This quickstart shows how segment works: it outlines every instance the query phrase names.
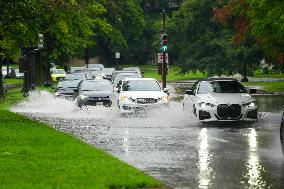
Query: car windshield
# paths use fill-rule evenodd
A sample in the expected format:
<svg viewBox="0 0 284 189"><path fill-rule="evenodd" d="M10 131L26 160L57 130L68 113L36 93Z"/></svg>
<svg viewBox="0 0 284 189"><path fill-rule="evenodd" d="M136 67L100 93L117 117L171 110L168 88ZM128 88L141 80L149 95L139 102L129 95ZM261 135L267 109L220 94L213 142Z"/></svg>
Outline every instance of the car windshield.
<svg viewBox="0 0 284 189"><path fill-rule="evenodd" d="M103 68L102 71L103 74L111 74L116 70L113 68Z"/></svg>
<svg viewBox="0 0 284 189"><path fill-rule="evenodd" d="M237 81L233 81L233 80L231 81L214 81L206 82L208 81L201 82L199 87L198 92L199 94L216 93L247 93L247 91L245 87L240 83Z"/></svg>
<svg viewBox="0 0 284 189"><path fill-rule="evenodd" d="M127 67L122 70L129 71L135 71L140 74L140 69L136 67Z"/></svg>
<svg viewBox="0 0 284 189"><path fill-rule="evenodd" d="M119 74L115 77L114 82L114 83L118 83L118 82L127 78L137 78L139 77L135 74Z"/></svg>
<svg viewBox="0 0 284 189"><path fill-rule="evenodd" d="M92 70L91 73L93 76L97 76L100 72L99 70Z"/></svg>
<svg viewBox="0 0 284 189"><path fill-rule="evenodd" d="M124 84L123 82L122 91L161 91L160 85L159 85L157 81L153 80L131 80L130 81L126 81Z"/></svg>
<svg viewBox="0 0 284 189"><path fill-rule="evenodd" d="M104 68L104 65L102 64L88 64L88 68L100 68L98 69Z"/></svg>
<svg viewBox="0 0 284 189"><path fill-rule="evenodd" d="M113 88L110 82L101 81L93 82L86 81L82 83L81 90L84 91L112 91L113 89Z"/></svg>
<svg viewBox="0 0 284 189"><path fill-rule="evenodd" d="M66 81L62 81L58 83L57 88L74 88L78 87L78 82Z"/></svg>
<svg viewBox="0 0 284 189"><path fill-rule="evenodd" d="M52 70L52 73L55 74L65 74L65 71L63 70Z"/></svg>
<svg viewBox="0 0 284 189"><path fill-rule="evenodd" d="M66 74L65 80L82 80L86 79L86 78L85 74L68 74L67 76Z"/></svg>

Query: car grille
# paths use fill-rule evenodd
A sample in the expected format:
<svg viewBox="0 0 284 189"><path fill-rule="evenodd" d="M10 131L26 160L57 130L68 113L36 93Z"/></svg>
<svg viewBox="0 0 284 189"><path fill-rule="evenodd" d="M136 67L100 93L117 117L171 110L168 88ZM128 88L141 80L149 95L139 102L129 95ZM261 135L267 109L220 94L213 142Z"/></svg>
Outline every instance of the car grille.
<svg viewBox="0 0 284 189"><path fill-rule="evenodd" d="M56 77L56 81L60 81L64 79L66 77Z"/></svg>
<svg viewBox="0 0 284 189"><path fill-rule="evenodd" d="M64 95L73 95L75 93L70 93L69 93L64 92L60 94Z"/></svg>
<svg viewBox="0 0 284 189"><path fill-rule="evenodd" d="M240 119L241 117L241 106L237 104L228 105L226 104L221 104L219 105L218 105L217 109L217 113L219 118L224 120L235 119Z"/></svg>
<svg viewBox="0 0 284 189"><path fill-rule="evenodd" d="M157 99L151 98L137 98L136 102L139 104L152 104L157 103Z"/></svg>
<svg viewBox="0 0 284 189"><path fill-rule="evenodd" d="M105 97L89 97L89 99L94 100L109 100L109 96Z"/></svg>

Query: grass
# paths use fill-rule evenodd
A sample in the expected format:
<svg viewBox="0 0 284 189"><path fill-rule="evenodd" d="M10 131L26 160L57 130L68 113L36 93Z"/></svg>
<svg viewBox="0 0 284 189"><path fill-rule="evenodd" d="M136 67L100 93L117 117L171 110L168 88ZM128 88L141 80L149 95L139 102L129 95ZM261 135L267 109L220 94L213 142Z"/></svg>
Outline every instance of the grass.
<svg viewBox="0 0 284 189"><path fill-rule="evenodd" d="M115 188L150 188L161 187L160 182L129 165L115 158L101 150L87 144L67 134L59 132L42 123L37 122L20 115L13 113L8 110L12 105L24 99L23 98L20 87L8 91L6 98L0 101L0 182L0 189L26 189L35 188L86 189L90 188L94 189Z"/></svg>
<svg viewBox="0 0 284 189"><path fill-rule="evenodd" d="M8 90L8 93L4 99L0 99L0 110L7 110L13 105L17 103L18 103L23 100L24 97L23 96L22 89L20 88L16 88L14 89ZM1 136L1 132L0 134Z"/></svg>
<svg viewBox="0 0 284 189"><path fill-rule="evenodd" d="M0 179L0 188L6 189L13 188L56 188L81 189L96 188L100 189L107 188L136 188L159 187L160 183L154 179L138 170L116 159L102 151L84 143L66 134L58 132L44 124L36 122L6 110L0 110L0 142Z"/></svg>
<svg viewBox="0 0 284 189"><path fill-rule="evenodd" d="M263 70L261 69L259 69L254 72L254 77L259 78L284 78L284 74L282 73L283 74L279 73L271 73L271 72L268 74L263 74Z"/></svg>
<svg viewBox="0 0 284 189"><path fill-rule="evenodd" d="M4 83L6 84L17 85L18 86L23 85L23 79L4 79Z"/></svg>
<svg viewBox="0 0 284 189"><path fill-rule="evenodd" d="M284 92L284 81L281 81L277 82L243 82L244 85L253 86L259 86L263 88L265 90L271 92Z"/></svg>

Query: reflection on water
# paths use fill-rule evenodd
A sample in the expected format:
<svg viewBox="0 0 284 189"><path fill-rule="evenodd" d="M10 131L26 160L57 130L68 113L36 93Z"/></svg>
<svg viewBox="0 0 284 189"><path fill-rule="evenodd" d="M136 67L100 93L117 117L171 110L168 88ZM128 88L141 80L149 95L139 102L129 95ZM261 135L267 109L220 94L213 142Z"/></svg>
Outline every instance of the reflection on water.
<svg viewBox="0 0 284 189"><path fill-rule="evenodd" d="M265 172L265 170L263 166L262 166L257 153L258 147L257 134L255 128L253 128L250 131L249 135L248 133L249 154L247 155L249 155L248 159L246 163L246 170L244 174L244 177L248 179L248 188L270 188L272 187L268 185L265 180L266 180L263 176Z"/></svg>
<svg viewBox="0 0 284 189"><path fill-rule="evenodd" d="M198 163L199 173L198 177L199 181L199 188L208 188L210 185L212 181L212 177L214 177L213 169L210 166L211 156L208 149L208 141L207 128L202 128L199 134L200 143L198 153L199 160Z"/></svg>

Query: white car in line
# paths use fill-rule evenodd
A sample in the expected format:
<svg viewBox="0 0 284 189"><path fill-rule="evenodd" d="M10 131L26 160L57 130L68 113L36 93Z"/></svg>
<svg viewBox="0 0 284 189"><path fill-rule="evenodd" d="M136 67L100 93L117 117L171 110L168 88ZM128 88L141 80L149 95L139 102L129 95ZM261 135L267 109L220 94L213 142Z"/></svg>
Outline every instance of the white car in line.
<svg viewBox="0 0 284 189"><path fill-rule="evenodd" d="M209 78L207 79L202 79L196 82L193 86L191 90L186 90L183 101L183 109L188 110L198 118L200 122L228 121L249 121L253 122L258 120L257 111L257 107L256 100L249 95L256 92L256 90L252 89L249 91L239 82L235 79L225 78Z"/></svg>
<svg viewBox="0 0 284 189"><path fill-rule="evenodd" d="M150 108L159 108L166 107L168 106L170 101L169 100L168 88L162 89L158 81L152 78L126 78L126 79L122 81L122 84L118 90L119 95L118 100L118 105L121 113L131 113L136 111L143 110Z"/></svg>

